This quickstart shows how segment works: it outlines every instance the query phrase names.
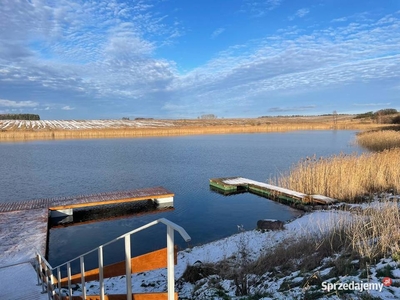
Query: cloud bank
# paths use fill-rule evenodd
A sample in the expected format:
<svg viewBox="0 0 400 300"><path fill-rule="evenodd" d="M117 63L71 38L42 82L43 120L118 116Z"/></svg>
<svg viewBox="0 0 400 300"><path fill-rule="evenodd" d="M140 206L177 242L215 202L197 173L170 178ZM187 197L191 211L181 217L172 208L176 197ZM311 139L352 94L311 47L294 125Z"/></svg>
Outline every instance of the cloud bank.
<svg viewBox="0 0 400 300"><path fill-rule="evenodd" d="M305 27L294 26L281 28L274 33L265 35L242 44L233 44L216 53L200 66L184 71L178 71L180 61L161 57L162 50L185 39L178 21L161 12L153 1L122 2L118 1L88 1L4 0L0 8L0 82L0 106L8 108L35 108L50 112L59 111L91 111L93 115L81 116L89 118L103 116L116 117L130 113L142 116L167 117L194 117L206 113L229 116L246 115L253 116L292 111L316 112L319 108L331 111L332 102L332 90L338 90L337 104L350 106L362 100L348 99L357 93L368 97L372 94L369 89L379 86L384 92L385 99L366 99L366 103L393 103L399 106L396 89L400 80L400 14L396 12L382 16L358 17L342 17L333 19L323 26ZM279 9L285 2L277 0L263 1L242 1L241 12L252 18ZM303 8L296 11L295 18L312 17L312 10ZM228 34L223 27L215 27L210 38L217 40L221 34Z"/></svg>

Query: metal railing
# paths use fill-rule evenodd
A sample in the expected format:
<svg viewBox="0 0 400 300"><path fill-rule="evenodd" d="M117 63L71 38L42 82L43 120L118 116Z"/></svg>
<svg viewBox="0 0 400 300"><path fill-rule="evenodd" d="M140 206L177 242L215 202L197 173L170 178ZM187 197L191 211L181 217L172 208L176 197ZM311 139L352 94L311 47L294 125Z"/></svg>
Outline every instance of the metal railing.
<svg viewBox="0 0 400 300"><path fill-rule="evenodd" d="M71 263L75 261L79 260L82 289L82 297L86 300L85 273L85 264L84 257L91 253L97 252L98 256L100 299L105 300L104 273L103 248L106 246L123 239L125 248L126 293L127 295L127 300L132 300L131 267L131 241L130 237L134 234L155 225L161 223L167 226L167 282L168 300L174 300L174 288L175 284L174 271L174 231L178 232L186 242L192 240L185 230L180 226L164 218L161 218L122 235L111 241L81 255L75 258L55 267L51 267L44 257L37 253L37 260L38 284L42 286L43 293L47 292L50 300L55 299L56 294L62 300L61 283L62 279L61 274L61 268L66 266L68 281L68 295L72 297L71 272ZM57 278L56 281L53 273L55 270Z"/></svg>

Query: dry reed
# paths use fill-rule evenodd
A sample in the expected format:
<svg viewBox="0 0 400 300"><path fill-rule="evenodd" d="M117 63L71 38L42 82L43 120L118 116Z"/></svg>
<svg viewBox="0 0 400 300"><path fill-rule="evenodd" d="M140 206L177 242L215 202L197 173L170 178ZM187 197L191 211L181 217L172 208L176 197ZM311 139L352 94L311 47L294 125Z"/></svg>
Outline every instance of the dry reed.
<svg viewBox="0 0 400 300"><path fill-rule="evenodd" d="M372 263L378 258L391 256L395 257L399 254L400 248L400 213L397 201L382 200L383 201L370 206L357 214L333 214L324 221L322 226L318 221L310 232L306 232L295 239L285 239L278 243L275 248L269 250L249 265L249 272L261 275L269 271L278 270L288 273L301 269L307 272L312 271L319 266L325 258L332 257L336 254L340 254L344 257L348 257L359 258ZM336 275L348 275L343 273Z"/></svg>
<svg viewBox="0 0 400 300"><path fill-rule="evenodd" d="M317 159L316 157L307 158L301 161L285 174L272 180L271 183L283 187L308 194L319 194L338 199L343 201L354 202L364 195L369 195L376 192L392 191L396 192L400 192L400 174L399 170L400 162L400 148L375 153L371 153L359 155L355 154L349 155L342 154L327 158L321 158Z"/></svg>
<svg viewBox="0 0 400 300"><path fill-rule="evenodd" d="M397 201L385 201L368 209L364 209L361 214L353 216L352 222L347 228L346 230L351 241L353 250L362 257L367 258L371 263L375 258L386 257L398 253L400 250L400 231L399 227L400 221L400 215Z"/></svg>
<svg viewBox="0 0 400 300"><path fill-rule="evenodd" d="M255 125L247 121L242 124L224 125L206 123L202 126L199 121L195 124L151 128L115 128L93 129L78 129L70 130L66 129L62 130L57 129L55 130L44 129L36 130L6 130L0 131L0 141L25 140L48 139L68 139L109 138L132 137L170 136L185 135L218 134L253 133L282 132L300 130L327 130L336 129L340 130L359 129L370 129L375 127L375 125L346 122L337 124L335 128L329 123L310 123L306 122L302 123L271 124L265 123Z"/></svg>
<svg viewBox="0 0 400 300"><path fill-rule="evenodd" d="M390 130L383 130L381 131L371 131L358 134L356 140L359 145L367 149L374 151L381 151L386 149L390 149L400 147L400 131Z"/></svg>

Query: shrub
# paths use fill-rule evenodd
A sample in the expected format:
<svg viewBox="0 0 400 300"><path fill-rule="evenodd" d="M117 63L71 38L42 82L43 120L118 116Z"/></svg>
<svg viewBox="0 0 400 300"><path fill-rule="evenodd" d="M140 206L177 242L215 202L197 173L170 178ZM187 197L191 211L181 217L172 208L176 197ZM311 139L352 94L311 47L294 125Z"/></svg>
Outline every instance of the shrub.
<svg viewBox="0 0 400 300"><path fill-rule="evenodd" d="M397 112L397 110L395 109L382 109L377 111L373 114L376 115L389 115L396 114Z"/></svg>
<svg viewBox="0 0 400 300"><path fill-rule="evenodd" d="M392 119L392 124L400 124L400 115L397 116Z"/></svg>
<svg viewBox="0 0 400 300"><path fill-rule="evenodd" d="M182 276L183 279L187 282L194 283L198 281L199 280L218 273L216 269L214 268L212 264L195 264L197 265L190 266L188 265Z"/></svg>

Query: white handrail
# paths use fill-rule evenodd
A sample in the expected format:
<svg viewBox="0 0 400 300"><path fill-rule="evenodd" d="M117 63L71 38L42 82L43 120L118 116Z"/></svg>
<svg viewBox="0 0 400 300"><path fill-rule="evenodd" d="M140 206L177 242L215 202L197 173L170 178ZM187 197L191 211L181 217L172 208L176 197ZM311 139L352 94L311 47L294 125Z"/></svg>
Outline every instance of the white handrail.
<svg viewBox="0 0 400 300"><path fill-rule="evenodd" d="M103 270L104 266L103 257L103 251L104 247L124 238L125 252L125 259L127 294L127 300L132 300L131 273L131 249L130 236L134 234L157 224L161 223L167 226L167 280L168 300L174 300L174 288L175 284L174 271L174 231L178 232L186 242L192 240L185 230L180 226L164 218L161 218L140 227L122 235L79 256L55 267L51 267L49 263L38 253L38 261L46 263L46 268L52 272L56 270L58 281L58 292L61 299L61 267L67 266L68 286L69 294L72 295L71 278L71 262L79 259L81 273L82 293L85 300L86 294L84 275L85 272L84 261L85 256L96 251L98 252L99 274L100 295L100 299L104 300L104 275ZM48 290L49 295L49 299L53 299L53 291Z"/></svg>

